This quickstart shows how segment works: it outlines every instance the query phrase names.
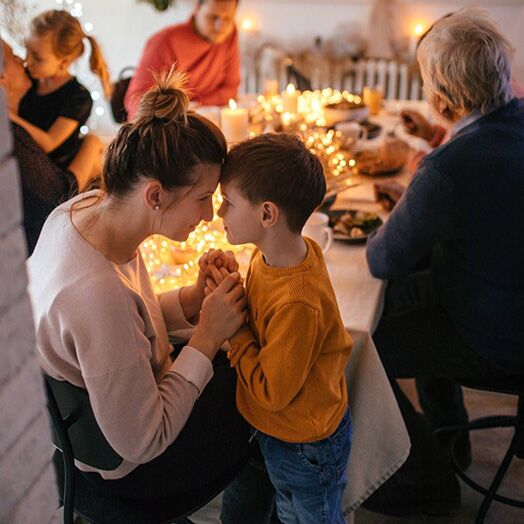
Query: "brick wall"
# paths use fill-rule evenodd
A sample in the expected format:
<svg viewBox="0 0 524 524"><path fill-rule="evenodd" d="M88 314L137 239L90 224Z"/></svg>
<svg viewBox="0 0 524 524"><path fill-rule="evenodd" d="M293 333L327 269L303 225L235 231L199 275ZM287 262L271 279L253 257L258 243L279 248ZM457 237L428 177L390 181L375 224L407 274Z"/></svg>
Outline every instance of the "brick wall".
<svg viewBox="0 0 524 524"><path fill-rule="evenodd" d="M21 223L22 217L20 188L16 163L11 155L12 141L3 93L0 88L0 418L0 524L46 524L57 521L56 511L57 499L54 475L50 461L52 453L47 416L44 404L44 394L35 351L34 331L30 305L27 293L27 276L25 268L25 240Z"/></svg>

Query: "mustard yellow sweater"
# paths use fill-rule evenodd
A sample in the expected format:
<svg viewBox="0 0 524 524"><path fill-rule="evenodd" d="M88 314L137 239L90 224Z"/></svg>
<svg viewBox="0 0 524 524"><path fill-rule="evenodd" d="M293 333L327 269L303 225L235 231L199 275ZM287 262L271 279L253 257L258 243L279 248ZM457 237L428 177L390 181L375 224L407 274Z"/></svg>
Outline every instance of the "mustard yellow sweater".
<svg viewBox="0 0 524 524"><path fill-rule="evenodd" d="M308 248L306 258L299 266L288 268L269 267L260 251L255 249L248 272L246 282L250 320L231 340L231 349L228 353L231 365L238 372L237 403L239 411L252 426L265 433L288 442L311 442L325 438L335 431L347 407L347 391L344 371L352 348L352 340L342 322L329 276L319 246L310 239L305 239Z"/></svg>

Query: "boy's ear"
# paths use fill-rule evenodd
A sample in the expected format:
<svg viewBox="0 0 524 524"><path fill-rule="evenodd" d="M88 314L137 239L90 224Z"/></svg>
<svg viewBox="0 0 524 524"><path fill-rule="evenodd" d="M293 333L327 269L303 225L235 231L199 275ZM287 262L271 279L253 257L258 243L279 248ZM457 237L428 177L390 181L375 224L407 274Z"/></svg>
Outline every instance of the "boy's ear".
<svg viewBox="0 0 524 524"><path fill-rule="evenodd" d="M278 221L280 213L278 206L274 203L270 201L265 201L260 205L261 223L262 227L269 228L275 226Z"/></svg>

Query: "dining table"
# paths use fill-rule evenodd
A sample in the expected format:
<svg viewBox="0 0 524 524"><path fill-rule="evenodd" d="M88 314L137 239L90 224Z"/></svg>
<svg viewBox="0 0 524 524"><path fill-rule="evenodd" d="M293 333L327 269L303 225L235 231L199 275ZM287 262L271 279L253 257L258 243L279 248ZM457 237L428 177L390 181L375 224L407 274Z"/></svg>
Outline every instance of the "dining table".
<svg viewBox="0 0 524 524"><path fill-rule="evenodd" d="M410 440L388 378L385 372L374 344L372 336L382 314L387 282L373 277L366 261L366 242L349 240L334 240L331 248L324 255L344 325L352 337L354 344L349 364L346 371L349 403L353 424L353 441L347 472L348 481L343 498L344 514L351 514L364 500L397 471L407 458L410 450ZM375 200L373 185L384 181L389 177L377 176L354 175L348 189L338 194L331 209L358 210L375 213L385 222L389 215ZM424 112L424 107L418 102L390 102L372 121L380 125L382 129L378 137L372 140L366 140L362 147L370 148L377 147L387 134L393 132L416 149L424 145L406 135L398 124L400 120L399 111L406 106ZM390 177L405 186L408 184L411 176L406 167Z"/></svg>

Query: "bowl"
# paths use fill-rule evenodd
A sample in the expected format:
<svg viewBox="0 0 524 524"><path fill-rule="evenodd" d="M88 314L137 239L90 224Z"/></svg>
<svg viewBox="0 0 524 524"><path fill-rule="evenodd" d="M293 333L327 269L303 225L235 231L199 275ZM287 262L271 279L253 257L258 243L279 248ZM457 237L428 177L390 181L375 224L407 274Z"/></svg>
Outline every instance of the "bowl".
<svg viewBox="0 0 524 524"><path fill-rule="evenodd" d="M369 115L369 111L368 107L362 104L357 104L347 101L343 101L335 104L329 104L324 107L324 116L327 126L330 127L340 122L355 121L360 123L367 119Z"/></svg>

